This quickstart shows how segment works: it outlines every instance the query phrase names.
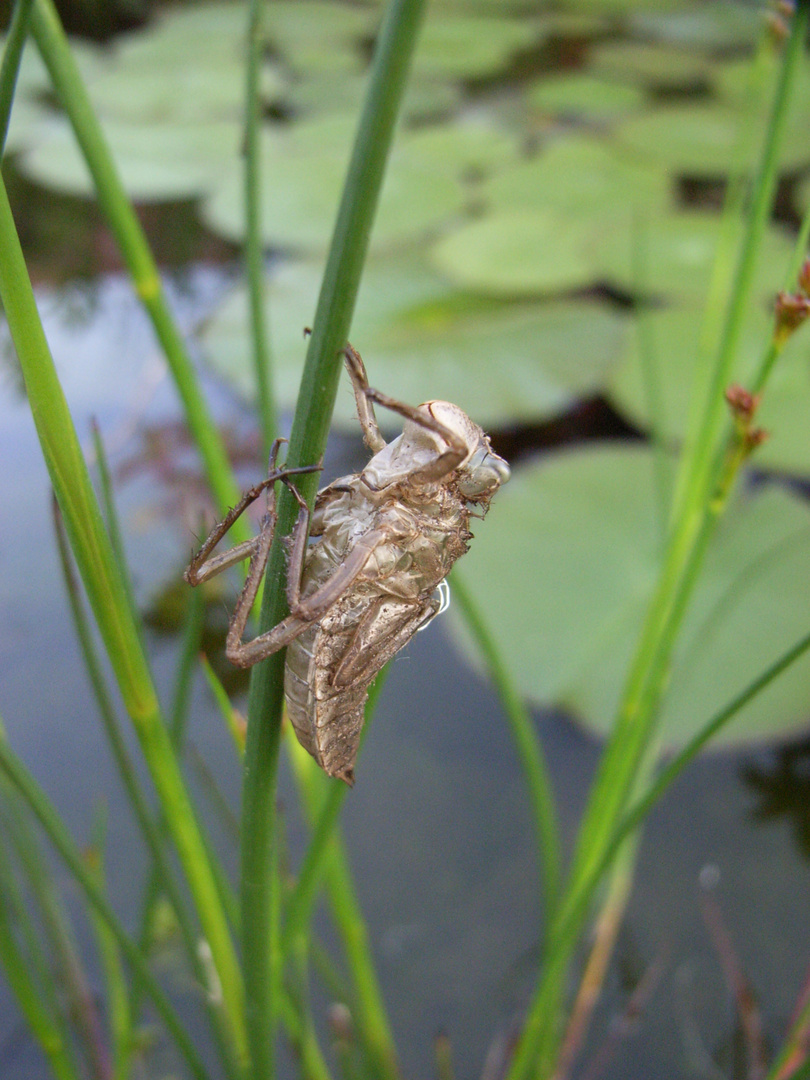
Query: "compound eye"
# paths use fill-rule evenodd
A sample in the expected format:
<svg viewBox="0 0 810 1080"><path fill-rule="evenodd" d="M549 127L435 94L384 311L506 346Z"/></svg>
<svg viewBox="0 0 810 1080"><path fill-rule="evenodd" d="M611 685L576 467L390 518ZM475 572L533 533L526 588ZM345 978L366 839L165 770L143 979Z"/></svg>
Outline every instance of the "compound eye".
<svg viewBox="0 0 810 1080"><path fill-rule="evenodd" d="M459 472L459 489L466 498L473 500L493 494L498 488L510 479L510 470L507 463L487 447L480 447Z"/></svg>

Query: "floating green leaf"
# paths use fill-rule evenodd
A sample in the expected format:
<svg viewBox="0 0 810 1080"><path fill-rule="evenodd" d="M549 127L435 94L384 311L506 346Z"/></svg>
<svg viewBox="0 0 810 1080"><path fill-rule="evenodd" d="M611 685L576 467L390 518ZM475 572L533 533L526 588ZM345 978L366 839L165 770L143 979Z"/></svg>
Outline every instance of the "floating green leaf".
<svg viewBox="0 0 810 1080"><path fill-rule="evenodd" d="M261 214L265 244L317 252L325 249L330 239L347 166L356 117L340 114L295 125L290 132L270 137L263 133L263 177ZM465 197L463 187L454 176L412 163L404 152L396 147L388 165L371 244L377 250L415 240L461 211ZM242 166L234 157L222 166L216 189L205 201L200 212L210 228L231 240L241 241L244 235L243 186Z"/></svg>
<svg viewBox="0 0 810 1080"><path fill-rule="evenodd" d="M415 56L415 77L438 76L446 78L467 78L491 74L505 66L515 53L540 44L544 37L543 26L538 20L511 18L501 12L490 15L459 11L437 10L429 12Z"/></svg>
<svg viewBox="0 0 810 1080"><path fill-rule="evenodd" d="M703 300L707 294L714 259L720 236L720 219L715 215L703 212L679 212L648 220L636 231L618 226L595 238L593 256L600 277L613 286L632 292L655 293ZM757 258L754 294L759 300L775 297L792 258L793 244L785 231L773 225L765 234ZM640 243L645 253L644 279L639 282L634 264L636 248Z"/></svg>
<svg viewBox="0 0 810 1080"><path fill-rule="evenodd" d="M769 432L769 439L756 450L754 464L805 476L810 475L810 366L810 334L800 329L789 343L774 369L757 415L757 422ZM700 354L701 316L699 309L672 308L645 314L645 335L651 346L651 363L662 401L662 435L666 440L681 441L687 429L691 388ZM638 336L633 334L627 337L628 353L616 370L608 393L615 406L643 429L650 424L642 383ZM732 378L746 386L767 345L773 323L773 316L762 307L749 312Z"/></svg>
<svg viewBox="0 0 810 1080"><path fill-rule="evenodd" d="M538 80L527 89L527 103L531 109L544 111L557 116L580 118L587 120L607 120L636 110L644 102L644 93L638 87L605 79L586 73L567 73Z"/></svg>
<svg viewBox="0 0 810 1080"><path fill-rule="evenodd" d="M606 383L611 365L623 347L626 319L598 304L485 302L451 288L414 256L395 260L374 260L368 265L352 330L353 343L364 353L372 382L394 396L413 402L434 398L453 400L486 426L541 418L560 411L580 396L596 392ZM314 262L283 264L271 278L268 296L268 314L273 333L274 375L281 406L293 407L304 354L303 328L312 321L322 267ZM248 340L246 296L241 289L234 292L207 327L203 339L206 356L218 372L249 398L254 392ZM336 421L352 428L356 425L354 402L349 393L337 396ZM397 419L381 415L382 424L396 427Z"/></svg>
<svg viewBox="0 0 810 1080"><path fill-rule="evenodd" d="M670 89L687 88L706 81L710 72L710 64L707 58L693 49L682 49L665 45L623 40L607 42L594 48L590 58L591 68L596 74L614 79L636 82L652 87Z"/></svg>
<svg viewBox="0 0 810 1080"><path fill-rule="evenodd" d="M663 170L633 163L618 156L595 138L573 137L560 139L536 156L500 172L482 185L482 196L493 207L504 210L531 209L554 210L557 214L587 222L594 236L619 222L629 228L634 217L657 217L669 209L671 201L671 179Z"/></svg>
<svg viewBox="0 0 810 1080"><path fill-rule="evenodd" d="M110 120L105 125L105 133L128 193L137 201L163 200L196 196L210 188L220 173L224 156L234 156L238 148L241 128L237 123L220 122L200 123L164 123L159 126ZM19 158L19 167L26 175L44 185L66 193L91 196L94 191L93 184L69 123L61 117L54 117L41 131L37 142Z"/></svg>
<svg viewBox="0 0 810 1080"><path fill-rule="evenodd" d="M661 537L656 522L652 455L647 448L603 446L559 454L517 471L478 533L463 568L464 578L486 615L521 691L535 703L559 703L601 733L608 731L655 577ZM676 653L668 696L663 707L664 737L673 745L683 744L704 722L807 631L810 606L810 510L805 503L777 486L756 487L737 498L720 525ZM785 735L810 719L810 659L803 660L745 709L724 734L725 741Z"/></svg>
<svg viewBox="0 0 810 1080"><path fill-rule="evenodd" d="M638 154L641 159L660 163L683 175L701 178L724 177L732 164L741 124L741 115L734 109L718 104L666 106L629 119L620 124L616 132L619 143L627 149ZM780 162L783 169L796 168L810 160L810 148L801 116L793 110L789 116L789 128Z"/></svg>
<svg viewBox="0 0 810 1080"><path fill-rule="evenodd" d="M513 297L558 293L587 286L594 280L593 263L589 256L590 222L572 217L563 216L546 209L497 210L450 233L433 247L431 254L435 267L460 287L494 296Z"/></svg>
<svg viewBox="0 0 810 1080"><path fill-rule="evenodd" d="M632 16L630 25L635 32L646 38L653 37L679 46L705 50L712 49L737 49L753 45L762 29L765 14L761 6L714 0L709 4L685 5L682 10L664 11L641 11Z"/></svg>

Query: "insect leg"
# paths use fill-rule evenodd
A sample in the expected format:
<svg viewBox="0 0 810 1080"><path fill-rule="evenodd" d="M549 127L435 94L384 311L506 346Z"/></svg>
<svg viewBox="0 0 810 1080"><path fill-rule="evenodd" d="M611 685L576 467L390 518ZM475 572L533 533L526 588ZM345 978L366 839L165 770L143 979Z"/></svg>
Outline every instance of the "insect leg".
<svg viewBox="0 0 810 1080"><path fill-rule="evenodd" d="M360 355L348 342L343 352L347 368L353 387L358 417L364 436L365 441L371 450L376 453L385 447L386 442L379 429L369 393L370 389L363 361Z"/></svg>
<svg viewBox="0 0 810 1080"><path fill-rule="evenodd" d="M292 469L276 468L276 462L280 446L284 440L278 438L273 444L270 455L268 476L243 494L239 501L213 529L199 550L193 557L184 574L184 578L190 585L195 586L242 560L255 554L258 542L258 537L239 545L220 556L211 557L211 553L234 523L255 500L266 490L271 489L278 480L285 480L288 476L314 471L320 467L308 466Z"/></svg>
<svg viewBox="0 0 810 1080"><path fill-rule="evenodd" d="M383 527L370 531L359 539L351 549L345 559L319 588L308 596L299 600L292 612L296 616L309 622L319 620L337 600L347 591L360 575L377 546L391 540L391 531Z"/></svg>
<svg viewBox="0 0 810 1080"><path fill-rule="evenodd" d="M467 455L468 449L462 438L428 412L399 401L369 386L362 358L351 345L347 344L344 354L348 370L353 384L359 417L366 441L374 452L381 450L386 444L379 432L372 404L374 402L439 435L448 444L449 449L438 456L434 461L411 474L411 478L417 483L428 483L440 480L457 468ZM377 434L374 442L373 433Z"/></svg>

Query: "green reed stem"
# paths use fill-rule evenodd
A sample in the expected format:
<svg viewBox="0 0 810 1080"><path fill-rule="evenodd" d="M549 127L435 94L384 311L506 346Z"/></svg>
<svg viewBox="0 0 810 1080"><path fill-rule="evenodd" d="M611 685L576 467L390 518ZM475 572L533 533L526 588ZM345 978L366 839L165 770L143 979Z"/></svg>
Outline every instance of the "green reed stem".
<svg viewBox="0 0 810 1080"><path fill-rule="evenodd" d="M717 449L722 444L723 390L730 371L749 294L755 256L762 236L775 189L778 153L790 89L801 52L807 14L804 6L797 8L780 75L753 193L747 228L722 341L715 364L699 442L683 462L675 497L677 511L658 581L620 703L614 731L602 757L583 820L560 918L567 916L572 898L579 895L581 882L589 879L595 867L603 865L603 856L627 800L636 772L653 735L658 706L675 642L715 519L712 506L718 466L723 467ZM553 933L550 950L509 1075L509 1080L521 1080L535 1066L542 1077L551 1071L559 1042L559 1024L567 967L582 927L569 924L572 929ZM584 919L588 913L580 908L577 914Z"/></svg>
<svg viewBox="0 0 810 1080"><path fill-rule="evenodd" d="M181 335L168 306L158 270L139 221L123 187L52 0L34 0L31 22L31 30L56 92L66 112L93 179L99 203L119 246L123 259L165 354L182 403L189 428L202 458L211 487L221 514L238 499L239 493L222 442L202 394ZM233 527L237 540L247 539L247 524L240 521Z"/></svg>
<svg viewBox="0 0 810 1080"><path fill-rule="evenodd" d="M264 0L250 0L248 19L244 151L245 219L246 231L245 252L253 359L259 416L263 441L264 459L267 460L276 432L276 412L271 377L269 338L264 302L264 279L263 236L261 214L260 71L264 39L262 19Z"/></svg>
<svg viewBox="0 0 810 1080"><path fill-rule="evenodd" d="M128 1080L134 1046L134 1032L133 1013L121 956L117 943L105 921L91 910L92 919L105 977L106 987L104 996L112 1050L112 1062L103 1075L111 1080ZM85 860L101 892L107 896L104 856L106 845L106 818L103 810L96 814L94 845L86 854Z"/></svg>
<svg viewBox="0 0 810 1080"><path fill-rule="evenodd" d="M0 735L0 768L39 821L47 836L75 879L88 903L106 923L122 952L143 984L157 1011L196 1080L209 1080L209 1075L194 1045L182 1025L173 1007L154 977L145 958L126 933L84 862L83 858L57 812L40 787L10 747L4 735Z"/></svg>
<svg viewBox="0 0 810 1080"><path fill-rule="evenodd" d="M59 1009L52 986L52 977L42 956L36 933L31 925L28 907L18 889L4 851L0 844L0 961L9 985L31 1031L47 1058L57 1080L80 1080L81 1074L73 1053L69 1032ZM12 919L22 930L29 944L28 950L24 952L17 940L13 927ZM39 978L34 977L35 969Z"/></svg>
<svg viewBox="0 0 810 1080"><path fill-rule="evenodd" d="M28 33L33 0L16 0L6 39L6 43L0 73L0 158L2 156L7 138L13 101L23 50Z"/></svg>
<svg viewBox="0 0 810 1080"><path fill-rule="evenodd" d="M537 836L541 874L541 892L544 902L545 925L551 922L559 900L561 873L560 836L552 782L544 752L527 709L512 679L496 642L457 569L452 574L452 596L461 608L466 623L484 659L490 676L502 703L523 770L533 812L533 820Z"/></svg>
<svg viewBox="0 0 810 1080"><path fill-rule="evenodd" d="M295 886L285 906L285 917L282 941L282 954L285 955L295 937L304 937L309 941L309 926L318 892L326 870L326 862L329 843L336 830L343 804L349 789L344 783L324 783L322 778L315 778L312 759L292 736L288 742L298 785L306 803L312 823L311 834L303 862L297 874ZM361 746L367 735L380 693L391 665L386 665L372 683L365 708L365 721L361 736ZM318 785L324 790L318 798Z"/></svg>
<svg viewBox="0 0 810 1080"><path fill-rule="evenodd" d="M55 528L60 559L76 635L105 732L120 778L152 862L151 872L157 887L146 894L154 899L158 885L168 898L177 919L187 958L200 984L204 986L206 974L198 955L198 930L188 910L188 903L176 881L176 873L169 860L159 822L155 818L139 781L125 742L95 648L90 626L82 603L70 558L70 554L61 518L55 505ZM223 1061L229 1061L223 1018L209 1002L208 1007L218 1048ZM108 501L108 520L115 517L113 503ZM144 922L149 918L145 911Z"/></svg>
<svg viewBox="0 0 810 1080"><path fill-rule="evenodd" d="M43 943L48 945L50 960L43 984L51 994L56 988L61 1004L59 1014L64 1013L64 1040L72 1042L71 1032L82 1051L87 1069L92 1073L99 1060L99 1024L97 1003L78 950L63 900L55 886L50 863L46 858L33 828L33 819L23 798L8 784L3 782L4 819L8 836L27 886L27 893L37 906L37 928Z"/></svg>
<svg viewBox="0 0 810 1080"><path fill-rule="evenodd" d="M334 921L341 938L355 993L357 1038L365 1048L371 1074L381 1080L395 1080L400 1075L394 1041L386 1013L361 908L354 887L343 840L337 821L347 787L342 782L325 779L311 757L297 745L293 749L293 763L308 815L314 823L312 837L296 888L289 902L282 944L295 955L309 939L309 922L319 882L324 880Z"/></svg>
<svg viewBox="0 0 810 1080"><path fill-rule="evenodd" d="M390 0L377 41L369 87L354 146L319 298L290 440L288 461L291 466L319 463L324 451L341 367L341 352L347 339L390 145L426 0ZM273 1046L277 1008L276 992L281 960L272 921L274 883L270 871L275 824L275 798L283 693L284 651L255 666L251 678L243 792L242 896L243 953L249 1030L255 1080L272 1080L274 1073ZM285 581L285 552L281 540L291 531L298 508L285 489L280 496L277 535L268 561L267 580L276 584ZM265 591L260 622L262 632L275 625L286 615L286 592L277 585ZM301 493L313 502L317 479L303 476L300 483Z"/></svg>
<svg viewBox="0 0 810 1080"><path fill-rule="evenodd" d="M138 630L130 610L125 587L102 519L76 433L42 328L4 184L0 176L0 295L17 352L42 450L84 586L127 709L131 717L190 886L223 988L225 1008L237 1053L244 1058L246 1051L241 975L206 848L159 706Z"/></svg>

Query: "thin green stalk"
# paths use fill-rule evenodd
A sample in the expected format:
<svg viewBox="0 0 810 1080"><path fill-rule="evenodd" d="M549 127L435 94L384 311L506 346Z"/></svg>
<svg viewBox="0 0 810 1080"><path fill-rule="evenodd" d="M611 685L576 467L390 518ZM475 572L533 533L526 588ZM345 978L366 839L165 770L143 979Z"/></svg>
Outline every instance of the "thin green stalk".
<svg viewBox="0 0 810 1080"><path fill-rule="evenodd" d="M323 875L333 917L341 939L354 986L356 1002L357 1036L365 1046L373 1077L395 1080L399 1075L395 1045L385 1009L361 908L357 898L341 833L336 820L345 793L333 793L336 786L346 790L346 786L337 781L326 781L310 756L296 746L293 762L308 814L316 823L311 844L315 850L313 859L306 858L302 873L303 882L291 901L283 944L294 952L300 938L308 934L308 922L318 880Z"/></svg>
<svg viewBox="0 0 810 1080"><path fill-rule="evenodd" d="M232 738L237 755L241 758L244 753L245 741L245 731L243 725L238 719L236 710L232 704L226 690L221 681L217 676L207 658L203 656L201 662L203 673L221 716Z"/></svg>
<svg viewBox="0 0 810 1080"><path fill-rule="evenodd" d="M16 0L14 6L6 40L6 44L0 69L0 156L2 156L7 138L14 95L24 46L27 37L33 0Z"/></svg>
<svg viewBox="0 0 810 1080"><path fill-rule="evenodd" d="M777 678L810 650L810 633L808 633L756 678L726 706L715 714L682 749L660 771L644 794L638 798L622 816L600 858L567 891L550 936L550 940L560 940L574 944L579 938L580 929L588 915L594 894L622 844L645 820L654 806L686 768L722 729L748 704ZM556 950L551 960L555 976L565 972L567 961L562 950ZM549 979L541 989L543 1004L551 1004L555 988Z"/></svg>
<svg viewBox="0 0 810 1080"><path fill-rule="evenodd" d="M7 911L4 898L0 896L0 959L8 982L14 994L28 1026L45 1054L57 1080L79 1080L79 1074L58 1026L40 1000L39 994L30 974L26 960L19 949L7 919Z"/></svg>
<svg viewBox="0 0 810 1080"><path fill-rule="evenodd" d="M737 354L743 323L749 307L751 288L757 256L772 207L778 179L778 160L786 124L789 98L802 53L807 14L805 5L797 5L774 96L747 219L745 234L731 292L731 302L727 311L702 415L698 422L699 437L687 451L682 462L673 510L676 520L692 512L704 502L712 482L711 469L726 413L723 392L730 379L733 362Z"/></svg>
<svg viewBox="0 0 810 1080"><path fill-rule="evenodd" d="M133 620L140 630L140 623L137 617L137 606L134 595L134 591L114 497L112 480L101 433L97 423L94 418L91 422L91 428L105 525L126 592L129 605Z"/></svg>
<svg viewBox="0 0 810 1080"><path fill-rule="evenodd" d="M246 237L245 250L253 359L259 416L263 441L264 459L268 457L276 432L276 414L271 377L269 338L264 303L264 270L261 207L260 76L260 67L264 40L262 18L264 0L250 0L248 22L247 45L244 155L245 211Z"/></svg>
<svg viewBox="0 0 810 1080"><path fill-rule="evenodd" d="M734 287L734 294L712 380L713 399L707 404L701 442L682 466L681 475L689 478L676 500L678 512L657 585L622 697L614 731L601 760L581 827L567 893L576 896L581 880L588 879L594 866L601 865L603 854L628 797L633 778L649 742L672 651L703 551L716 476L713 467L717 462L718 430L724 413L723 388L738 339L756 253L773 196L778 152L788 95L798 61L806 23L806 9L797 9L783 64L753 196L747 232ZM557 1048L565 974L577 933L561 937L551 936L551 948L510 1072L509 1080L521 1080L536 1063L541 1076L551 1070Z"/></svg>
<svg viewBox="0 0 810 1080"><path fill-rule="evenodd" d="M55 90L66 112L93 179L99 202L117 242L138 294L150 318L165 355L183 405L189 428L202 458L213 493L222 514L239 498L239 492L218 431L211 417L179 330L170 311L156 265L139 221L123 187L68 43L52 0L34 0L31 18L31 32L51 78ZM233 527L237 540L247 539L247 524L240 521Z"/></svg>
<svg viewBox="0 0 810 1080"><path fill-rule="evenodd" d="M105 1001L112 1047L112 1061L107 1072L111 1080L129 1080L134 1042L133 1015L121 957L117 944L108 926L95 912L91 913L106 983ZM103 810L97 815L94 846L86 854L86 861L91 872L95 877L99 889L107 896L107 891L104 864L104 852L106 844L106 822Z"/></svg>
<svg viewBox="0 0 810 1080"><path fill-rule="evenodd" d="M499 695L522 766L533 812L533 823L536 831L542 880L540 892L544 900L545 922L547 927L552 920L559 900L561 872L560 839L553 787L544 752L527 709L510 675L497 644L458 571L454 570L452 577L452 595L460 606L466 623L486 663L490 677Z"/></svg>
<svg viewBox="0 0 810 1080"><path fill-rule="evenodd" d="M49 1061L57 1080L80 1080L80 1071L73 1052L69 1032L53 992L52 978L42 955L36 932L30 924L29 906L23 900L6 859L5 852L0 850L0 961L7 980L30 1029ZM16 939L12 926L12 918L19 924L29 945L28 952L24 954ZM37 972L39 984L33 975Z"/></svg>
<svg viewBox="0 0 810 1080"><path fill-rule="evenodd" d="M810 1075L810 1060L805 1060L791 1073L786 1073L789 1063L796 1058L807 1058L807 1034L810 1023L810 998L809 996L792 1023L790 1031L781 1050L777 1055L767 1075L766 1080L806 1080Z"/></svg>
<svg viewBox="0 0 810 1080"><path fill-rule="evenodd" d="M55 506L55 520L57 543L75 630L101 719L125 791L152 861L152 875L168 898L175 913L188 960L201 986L205 985L205 972L198 955L198 932L167 855L163 836L142 789L128 751L96 652L87 618L80 598L61 519ZM229 1058L222 1017L209 1002L209 1011L220 1055L226 1063ZM144 922L149 917L145 911Z"/></svg>
<svg viewBox="0 0 810 1080"><path fill-rule="evenodd" d="M293 761L294 772L312 824L311 834L303 862L298 872L295 886L286 904L284 927L281 947L282 955L286 955L295 937L303 936L309 939L309 926L320 886L324 875L329 842L337 827L344 801L349 789L344 783L321 783L322 793L318 798L316 782L323 778L313 776L312 759L291 735L287 744ZM387 664L371 685L365 709L365 721L361 736L361 746L366 737L377 702L389 669Z"/></svg>
<svg viewBox="0 0 810 1080"><path fill-rule="evenodd" d="M634 306L636 336L638 344L639 367L647 415L650 417L649 434L652 448L658 532L661 548L665 542L668 523L668 513L672 492L672 457L665 443L666 419L661 384L655 353L655 345L651 332L650 305L638 299ZM639 299L644 295L645 284L649 281L649 265L648 234L637 214L633 220L632 247L632 268L634 292Z"/></svg>
<svg viewBox="0 0 810 1080"><path fill-rule="evenodd" d="M390 0L378 38L369 87L349 167L313 325L290 442L288 461L291 466L317 463L323 455L341 366L341 352L347 339L390 144L426 0ZM283 650L252 669L243 790L243 837L241 870L243 950L248 1020L255 1080L272 1080L274 1073L275 995L281 959L270 913L278 906L270 868L275 825L275 797L283 699ZM277 536L268 560L267 581L283 583L286 563L283 539L291 530L298 506L286 490L281 491ZM280 621L287 611L284 588L266 588L259 627L263 632ZM317 478L302 477L300 488L305 498L313 501Z"/></svg>
<svg viewBox="0 0 810 1080"><path fill-rule="evenodd" d="M3 782L4 801L8 811L4 813L7 832L21 870L37 906L41 938L49 947L52 965L45 975L45 984L50 990L55 982L64 1003L62 1009L71 1020L73 1030L90 1072L99 1076L99 1062L106 1054L100 1047L98 1007L76 945L69 920L61 898L55 888L51 868L45 858L33 829L28 809L17 792ZM67 1030L63 1034L66 1043L70 1037Z"/></svg>
<svg viewBox="0 0 810 1080"><path fill-rule="evenodd" d="M170 1035L194 1076L200 1080L209 1080L209 1075L194 1045L182 1025L173 1007L158 984L142 954L128 936L97 885L57 812L43 791L11 749L4 734L0 733L0 768L39 821L49 839L75 879L88 903L106 923L138 978L142 980L147 992Z"/></svg>
<svg viewBox="0 0 810 1080"><path fill-rule="evenodd" d="M131 717L189 883L220 978L231 1032L238 1055L245 1059L247 1051L240 970L205 844L161 712L138 630L127 601L126 590L106 532L71 417L44 334L4 184L0 176L0 295L25 381L28 398L51 481L61 509L74 556L125 705Z"/></svg>
<svg viewBox="0 0 810 1080"><path fill-rule="evenodd" d="M199 653L204 624L205 606L205 598L202 590L191 590L187 603L187 609L182 632L180 654L178 660L170 714L170 735L178 757L182 757L183 747L196 659Z"/></svg>
<svg viewBox="0 0 810 1080"><path fill-rule="evenodd" d="M701 429L702 411L708 403L709 385L713 372L710 359L717 356L720 349L723 321L729 309L740 245L742 241L746 204L750 200L752 177L756 166L757 140L761 138L761 117L768 90L773 91L775 51L773 37L769 29L763 26L758 48L750 67L746 89L739 111L741 118L740 128L730 163L729 178L723 203L718 240L706 300L698 347L699 362L696 366L693 390L690 396L689 417L685 446L694 448L704 436Z"/></svg>

